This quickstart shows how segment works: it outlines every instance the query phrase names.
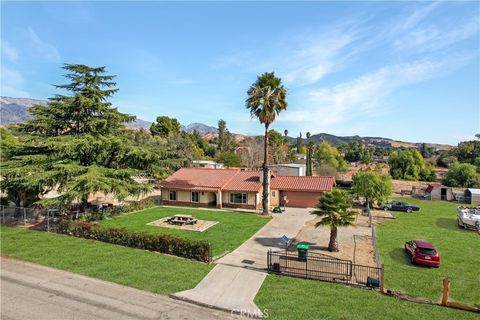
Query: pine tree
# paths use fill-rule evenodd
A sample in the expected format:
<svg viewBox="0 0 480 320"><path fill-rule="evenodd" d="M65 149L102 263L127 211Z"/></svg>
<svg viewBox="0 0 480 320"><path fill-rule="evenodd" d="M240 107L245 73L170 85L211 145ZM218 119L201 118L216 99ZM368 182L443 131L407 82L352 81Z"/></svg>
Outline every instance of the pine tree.
<svg viewBox="0 0 480 320"><path fill-rule="evenodd" d="M25 133L20 144L11 150L9 158L1 163L2 175L0 186L18 205L27 206L33 203L49 206L67 207L74 203L78 203L82 212L86 209L88 198L93 192L101 192L114 195L120 201L131 195L138 195L150 190L151 186L135 182L131 176L140 170L162 175L179 164L168 150L159 147L149 148L136 146L124 130L123 124L136 118L121 113L107 101L117 90L112 76L104 75L105 67L93 68L83 65L67 65L63 68L71 72L65 76L71 83L55 87L67 90L71 95L57 95L45 106L36 106L32 108L32 119L19 128ZM39 196L51 190L57 190L60 195L51 199L39 200Z"/></svg>

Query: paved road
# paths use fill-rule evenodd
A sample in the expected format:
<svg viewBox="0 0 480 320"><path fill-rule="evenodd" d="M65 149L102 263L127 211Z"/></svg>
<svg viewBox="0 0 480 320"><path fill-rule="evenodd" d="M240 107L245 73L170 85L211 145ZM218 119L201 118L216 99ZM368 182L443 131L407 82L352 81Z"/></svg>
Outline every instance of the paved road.
<svg viewBox="0 0 480 320"><path fill-rule="evenodd" d="M173 294L179 298L194 302L227 310L232 310L245 313L257 317L262 315L262 311L254 304L254 299L266 276L265 270L267 266L267 253L268 249L281 250L285 248L281 238L284 234L292 239L296 236L303 226L315 217L309 214L310 209L287 208L286 213L275 215L271 221L233 252L218 260L215 268L193 289Z"/></svg>
<svg viewBox="0 0 480 320"><path fill-rule="evenodd" d="M139 319L143 320L158 319L234 319L229 313L202 307L166 297L111 283L90 278L59 270L1 257L1 312L0 319L5 320L70 320L116 320Z"/></svg>

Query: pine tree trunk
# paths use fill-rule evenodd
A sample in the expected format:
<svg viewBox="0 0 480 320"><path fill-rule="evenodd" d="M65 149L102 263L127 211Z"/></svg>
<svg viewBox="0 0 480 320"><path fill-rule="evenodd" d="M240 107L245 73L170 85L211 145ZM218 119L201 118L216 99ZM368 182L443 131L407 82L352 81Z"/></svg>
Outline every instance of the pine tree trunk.
<svg viewBox="0 0 480 320"><path fill-rule="evenodd" d="M268 214L269 210L268 205L269 190L268 161L268 152L269 134L268 130L270 125L266 122L265 127L264 152L263 173L263 183L262 202L263 214Z"/></svg>
<svg viewBox="0 0 480 320"><path fill-rule="evenodd" d="M330 235L330 239L328 247L328 250L331 252L337 252L339 251L338 247L337 236L337 227L332 227L331 230Z"/></svg>

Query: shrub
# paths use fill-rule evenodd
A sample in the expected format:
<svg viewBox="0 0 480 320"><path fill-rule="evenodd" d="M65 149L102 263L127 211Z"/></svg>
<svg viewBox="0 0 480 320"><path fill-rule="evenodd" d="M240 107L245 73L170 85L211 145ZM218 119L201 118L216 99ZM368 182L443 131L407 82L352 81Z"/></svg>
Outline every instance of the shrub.
<svg viewBox="0 0 480 320"><path fill-rule="evenodd" d="M103 228L96 224L84 221L79 221L63 220L54 228L55 232L83 238L89 239L135 248L142 249L169 254L190 259L193 259L204 262L210 262L210 244L205 241L195 241L176 237L162 234L130 233L126 228Z"/></svg>
<svg viewBox="0 0 480 320"><path fill-rule="evenodd" d="M452 187L464 187L468 188L476 186L479 182L479 177L477 173L477 168L473 165L466 163L455 163L451 165L443 180L443 184Z"/></svg>

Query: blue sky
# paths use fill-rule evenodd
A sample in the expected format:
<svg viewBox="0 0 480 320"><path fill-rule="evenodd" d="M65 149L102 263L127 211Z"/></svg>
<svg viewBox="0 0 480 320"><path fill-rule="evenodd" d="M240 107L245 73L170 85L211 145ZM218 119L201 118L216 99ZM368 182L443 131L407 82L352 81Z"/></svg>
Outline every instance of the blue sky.
<svg viewBox="0 0 480 320"><path fill-rule="evenodd" d="M152 121L159 115L175 116L182 123L200 122L215 126L219 118L223 118L232 132L249 134L262 133L262 126L251 118L244 105L247 90L259 73L274 70L288 89L288 109L280 115L273 127L282 132L286 128L293 137L301 132L390 137L395 139L455 144L480 132L480 2L228 2L1 2L1 95L45 99L60 92L50 85L63 83L61 63L81 63L93 66L106 66L109 73L117 75L116 81L120 90L112 101L122 111Z"/></svg>

